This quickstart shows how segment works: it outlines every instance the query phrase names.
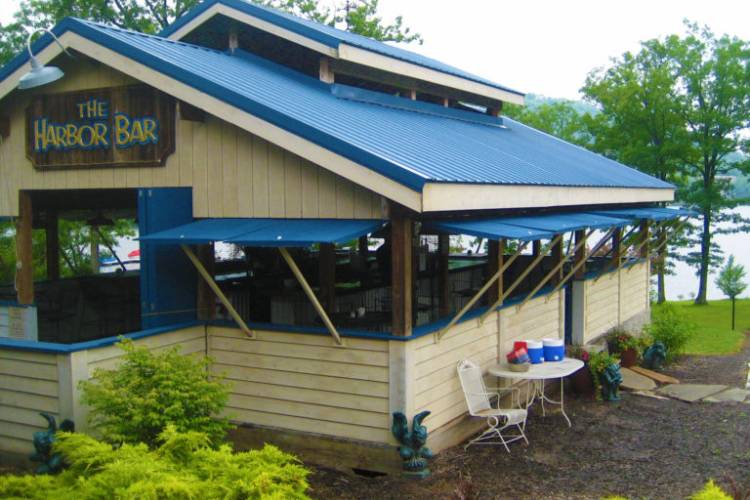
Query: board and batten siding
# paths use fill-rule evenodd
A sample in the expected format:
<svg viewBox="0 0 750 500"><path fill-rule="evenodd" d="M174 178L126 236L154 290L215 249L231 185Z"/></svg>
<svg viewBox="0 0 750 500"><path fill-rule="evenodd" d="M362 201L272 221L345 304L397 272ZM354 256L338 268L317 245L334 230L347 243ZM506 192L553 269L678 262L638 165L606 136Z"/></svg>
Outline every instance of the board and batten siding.
<svg viewBox="0 0 750 500"><path fill-rule="evenodd" d="M193 187L194 217L351 218L381 218L383 209L380 196L306 160L209 114L203 122L176 119L175 151L162 167L134 168L84 168L39 171L34 168L26 157L25 132L26 109L32 93L15 91L0 104L0 115L10 117L11 134L0 143L0 216L18 216L18 190L87 189L168 187ZM44 87L45 93L53 93L136 84L135 80L102 64L80 59L73 64L60 58L60 63L66 74L61 80Z"/></svg>
<svg viewBox="0 0 750 500"><path fill-rule="evenodd" d="M573 327L574 343L586 344L600 337L616 327L623 327L637 334L641 326L648 321L648 314L650 310L650 270L648 261L640 261L601 276L598 280L594 278L574 283L574 299L573 303L574 315Z"/></svg>
<svg viewBox="0 0 750 500"><path fill-rule="evenodd" d="M256 339L248 339L243 332L236 328L208 327L209 356L214 359L213 372L225 376L232 387L226 414L235 422L380 443L390 442L389 387L389 358L388 341L346 338L344 346L336 346L330 336L256 330Z"/></svg>
<svg viewBox="0 0 750 500"><path fill-rule="evenodd" d="M29 454L33 451L32 440L33 433L47 428L47 423L38 413L45 412L58 418L60 414L58 361L65 362L57 359L63 356L50 353L34 352L0 348L0 451L21 454Z"/></svg>
<svg viewBox="0 0 750 500"><path fill-rule="evenodd" d="M457 373L457 363L468 358L474 360L485 370L510 351L515 340L537 340L545 338L562 338L564 334L564 293L557 292L532 299L521 307L511 305L490 314L482 323L478 318L465 321L453 327L438 341L435 335L427 335L411 342L414 346L414 413L428 410L432 412L424 422L432 432L467 414L465 399ZM488 386L497 386L497 381L488 376L487 381Z"/></svg>

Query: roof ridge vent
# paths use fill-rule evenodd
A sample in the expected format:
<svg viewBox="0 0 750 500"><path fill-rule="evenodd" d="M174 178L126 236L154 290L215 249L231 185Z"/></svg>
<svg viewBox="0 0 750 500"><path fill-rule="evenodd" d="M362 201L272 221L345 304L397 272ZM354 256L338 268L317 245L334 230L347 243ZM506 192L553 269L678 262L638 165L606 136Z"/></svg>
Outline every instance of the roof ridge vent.
<svg viewBox="0 0 750 500"><path fill-rule="evenodd" d="M463 121L499 128L506 128L502 118L466 111L460 110L426 102L408 99L346 85L338 84L331 84L331 92L336 98L372 104L424 114Z"/></svg>

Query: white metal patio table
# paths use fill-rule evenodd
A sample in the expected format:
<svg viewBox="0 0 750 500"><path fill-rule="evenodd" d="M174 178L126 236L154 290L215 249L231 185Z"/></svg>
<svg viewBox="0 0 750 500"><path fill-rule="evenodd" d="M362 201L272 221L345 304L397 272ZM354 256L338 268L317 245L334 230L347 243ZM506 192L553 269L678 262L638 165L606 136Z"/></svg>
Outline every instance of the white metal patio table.
<svg viewBox="0 0 750 500"><path fill-rule="evenodd" d="M559 405L562 414L570 428L572 424L564 409L564 403L563 378L576 372L584 366L583 361L572 358L566 358L561 361L532 364L528 371L522 372L511 371L507 364L499 364L490 366L488 371L491 375L508 379L527 380L531 382L527 388L526 408L529 408L535 399L540 399L543 415L546 415L545 402L555 405ZM546 396L544 389L546 380L560 379L560 401L555 401Z"/></svg>

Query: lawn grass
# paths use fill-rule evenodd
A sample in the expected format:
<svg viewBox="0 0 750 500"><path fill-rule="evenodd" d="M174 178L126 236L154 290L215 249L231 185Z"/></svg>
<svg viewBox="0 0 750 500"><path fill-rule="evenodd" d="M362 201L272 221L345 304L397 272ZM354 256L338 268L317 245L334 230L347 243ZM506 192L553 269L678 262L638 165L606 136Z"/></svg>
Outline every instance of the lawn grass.
<svg viewBox="0 0 750 500"><path fill-rule="evenodd" d="M750 299L737 300L736 307L736 331L731 331L731 304L730 300L711 301L705 306L695 306L692 301L681 301L673 303L686 318L697 326L697 333L686 345L685 354L715 355L736 353L741 349L744 336L743 332L750 331Z"/></svg>

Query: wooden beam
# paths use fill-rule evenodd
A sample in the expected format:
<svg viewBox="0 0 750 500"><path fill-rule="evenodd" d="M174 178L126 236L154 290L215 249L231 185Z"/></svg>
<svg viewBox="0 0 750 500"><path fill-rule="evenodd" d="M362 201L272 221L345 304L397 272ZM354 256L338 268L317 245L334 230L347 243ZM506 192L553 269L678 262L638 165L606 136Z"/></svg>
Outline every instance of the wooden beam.
<svg viewBox="0 0 750 500"><path fill-rule="evenodd" d="M282 247L279 247L279 251L310 301L321 319L338 345L342 345L342 340L338 332L332 323L326 312L318 300L309 284L291 256L286 248Z"/></svg>
<svg viewBox="0 0 750 500"><path fill-rule="evenodd" d="M19 217L16 223L16 248L17 258L16 281L17 300L19 304L30 305L34 303L33 263L32 243L33 219L32 201L31 194L26 191L19 191Z"/></svg>
<svg viewBox="0 0 750 500"><path fill-rule="evenodd" d="M203 265L191 248L186 245L180 245L183 251L194 265L198 272L205 281L216 296L224 306L229 314L247 336L251 338L255 338L255 336L215 281L213 277Z"/></svg>
<svg viewBox="0 0 750 500"><path fill-rule="evenodd" d="M59 280L60 276L60 259L58 214L56 210L49 210L46 212L45 231L46 235L45 240L46 274L48 280Z"/></svg>
<svg viewBox="0 0 750 500"><path fill-rule="evenodd" d="M392 335L407 336L412 334L412 294L413 236L413 226L411 217L396 213L391 217L391 269L392 279L391 283L392 307Z"/></svg>
<svg viewBox="0 0 750 500"><path fill-rule="evenodd" d="M533 242L532 251L532 255L533 257L537 257L540 255L541 251L541 240L536 240Z"/></svg>
<svg viewBox="0 0 750 500"><path fill-rule="evenodd" d="M649 256L649 248L648 244L650 239L650 220L644 218L640 225L640 234L639 245L638 250L640 257L647 259Z"/></svg>
<svg viewBox="0 0 750 500"><path fill-rule="evenodd" d="M97 232L94 227L91 227L89 232L90 242L90 262L91 270L93 275L99 274L99 236Z"/></svg>
<svg viewBox="0 0 750 500"><path fill-rule="evenodd" d="M200 275L198 276L197 297L197 318L200 320L211 320L215 318L216 312L214 295L207 281ZM200 262L213 281L215 264L215 252L213 243L197 246L197 255Z"/></svg>
<svg viewBox="0 0 750 500"><path fill-rule="evenodd" d="M577 251L575 253L575 258L574 265L578 265L578 269L575 274L575 279L584 279L585 274L586 252L586 247L587 235L585 230L580 230L575 232L575 239Z"/></svg>
<svg viewBox="0 0 750 500"><path fill-rule="evenodd" d="M319 269L320 301L326 311L333 312L335 305L336 258L335 249L335 245L328 243L320 244L319 261Z"/></svg>
<svg viewBox="0 0 750 500"><path fill-rule="evenodd" d="M562 239L563 235L561 234L555 236L552 241L550 247L545 251L540 251L539 253L526 268L516 279L503 293L501 297L500 302L504 301L523 281L538 265L551 250L551 248L558 244Z"/></svg>
<svg viewBox="0 0 750 500"><path fill-rule="evenodd" d="M552 294L556 292L573 276L574 276L579 269L584 266L586 261L599 250L602 245L609 239L614 231L614 228L611 228L602 238L596 245L579 260L575 264L568 274L563 277L563 278L553 290Z"/></svg>
<svg viewBox="0 0 750 500"><path fill-rule="evenodd" d="M553 261L556 265L554 271L550 272L551 277L550 279L551 284L556 285L562 279L563 267L564 263L571 257L564 252L563 244L563 240L561 239L558 244L553 246L551 250L551 253Z"/></svg>
<svg viewBox="0 0 750 500"><path fill-rule="evenodd" d="M320 59L319 68L319 76L320 80L326 83L331 84L335 83L335 77L334 73L332 69L330 58L326 56L322 56Z"/></svg>
<svg viewBox="0 0 750 500"><path fill-rule="evenodd" d="M438 279L439 301L439 317L447 316L450 312L451 308L449 282L449 268L450 246L450 236L447 234L440 234L438 237Z"/></svg>
<svg viewBox="0 0 750 500"><path fill-rule="evenodd" d="M503 263L505 247L505 240L489 240L488 251L488 275L492 276L497 273L497 271L503 267ZM503 277L501 274L488 291L488 303L494 303L501 297L503 285Z"/></svg>

